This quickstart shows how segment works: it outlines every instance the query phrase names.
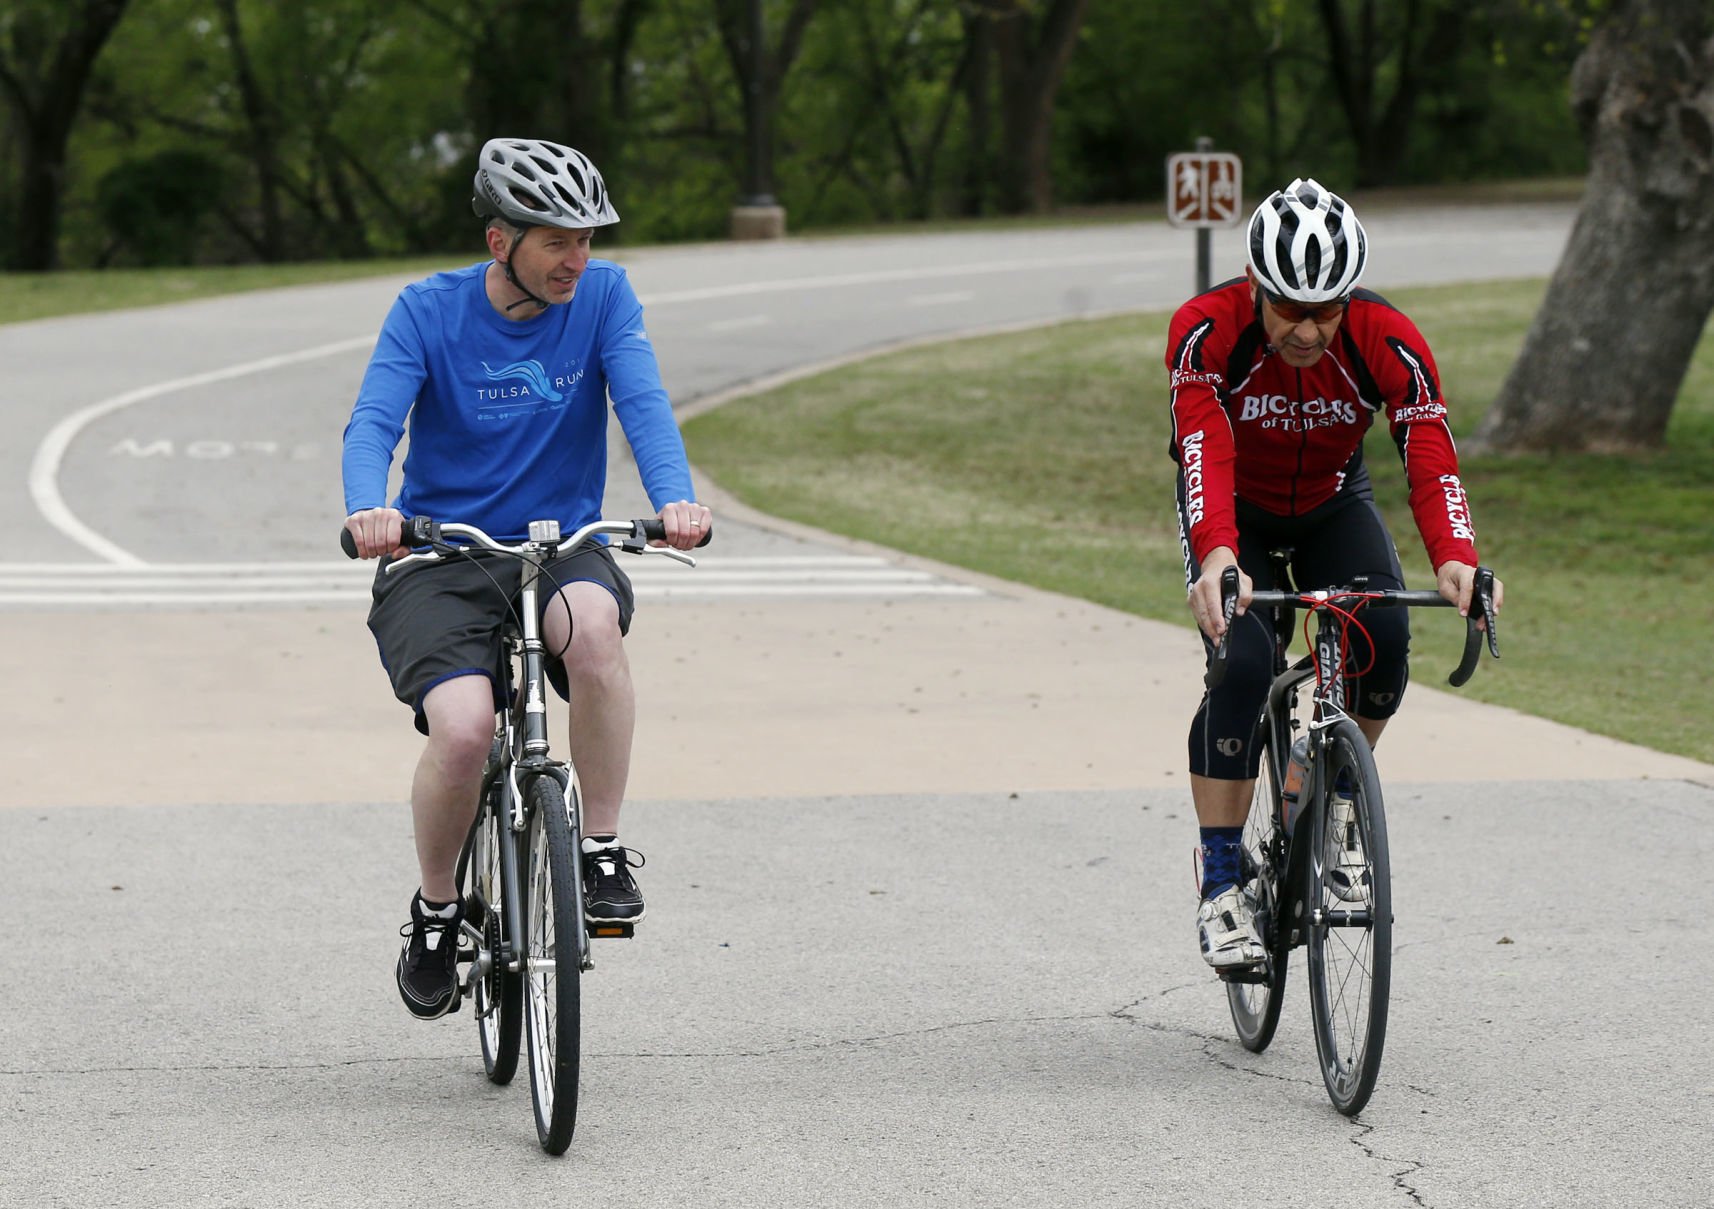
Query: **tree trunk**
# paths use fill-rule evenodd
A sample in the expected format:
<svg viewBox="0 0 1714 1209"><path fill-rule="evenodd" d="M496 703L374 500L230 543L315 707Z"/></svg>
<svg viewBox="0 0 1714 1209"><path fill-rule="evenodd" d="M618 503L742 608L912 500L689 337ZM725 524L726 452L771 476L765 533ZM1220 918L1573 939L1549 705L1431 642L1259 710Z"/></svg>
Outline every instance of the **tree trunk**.
<svg viewBox="0 0 1714 1209"><path fill-rule="evenodd" d="M1054 101L1084 18L1088 0L1051 0L1038 28L1030 21L1031 9L1019 0L979 0L993 21L1001 102L1002 145L999 166L1001 209L1007 213L1044 212L1052 207L1051 142Z"/></svg>
<svg viewBox="0 0 1714 1209"><path fill-rule="evenodd" d="M764 31L753 28L752 19L762 0L715 0L714 8L717 25L744 102L742 108L745 139L743 195L752 204L771 204L774 196L774 141L780 95L785 78L801 49L804 32L820 0L793 0L777 45L770 49Z"/></svg>
<svg viewBox="0 0 1714 1209"><path fill-rule="evenodd" d="M573 146L601 167L607 139L604 105L609 89L598 77L608 62L590 47L579 0L468 0L465 8L470 66L467 84L468 107L479 144L495 137L542 139Z"/></svg>
<svg viewBox="0 0 1714 1209"><path fill-rule="evenodd" d="M277 125L273 108L256 75L248 53L235 0L219 0L217 6L228 41L245 120L250 133L248 152L257 174L261 232L259 243L264 261L277 262L285 257L285 239L280 197L282 187Z"/></svg>
<svg viewBox="0 0 1714 1209"><path fill-rule="evenodd" d="M1470 445L1504 451L1623 451L1659 447L1696 344L1714 308L1714 19L1706 0L1620 0L1577 61L1572 74L1572 104L1589 149L1590 169L1584 201L1567 246L1517 361Z"/></svg>
<svg viewBox="0 0 1714 1209"><path fill-rule="evenodd" d="M1394 184L1408 157L1409 139L1424 84L1448 71L1458 56L1470 15L1466 2L1443 6L1416 0L1404 5L1396 51L1383 46L1375 0L1363 0L1354 38L1339 0L1321 0L1320 8L1332 80L1356 154L1356 183L1360 188ZM1391 59L1392 92L1383 105L1379 95L1383 64Z"/></svg>
<svg viewBox="0 0 1714 1209"><path fill-rule="evenodd" d="M94 62L125 11L128 0L83 0L70 15L67 31L57 44L50 44L42 11L21 14L9 22L0 56L0 93L10 104L19 127L19 193L9 259L14 268L25 271L48 271L57 267L60 212L66 180L66 148Z"/></svg>
<svg viewBox="0 0 1714 1209"><path fill-rule="evenodd" d="M992 176L992 144L991 64L994 58L993 35L993 19L980 9L966 8L963 13L969 70L965 80L968 116L967 158L960 187L960 213L971 218L987 213Z"/></svg>

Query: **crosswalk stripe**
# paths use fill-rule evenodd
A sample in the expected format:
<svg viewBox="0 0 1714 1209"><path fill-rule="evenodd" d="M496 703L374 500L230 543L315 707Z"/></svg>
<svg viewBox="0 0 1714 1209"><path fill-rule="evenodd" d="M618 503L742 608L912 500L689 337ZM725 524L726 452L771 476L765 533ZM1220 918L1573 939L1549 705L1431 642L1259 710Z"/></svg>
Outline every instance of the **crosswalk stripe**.
<svg viewBox="0 0 1714 1209"><path fill-rule="evenodd" d="M148 605L215 608L248 605L361 603L367 601L374 567L354 562L146 564L142 565L37 563L0 563L0 608L52 606L90 608ZM926 571L897 566L876 555L703 557L695 570L662 559L628 558L622 561L639 599L822 598L872 598L894 596L982 596L981 588L949 581Z"/></svg>

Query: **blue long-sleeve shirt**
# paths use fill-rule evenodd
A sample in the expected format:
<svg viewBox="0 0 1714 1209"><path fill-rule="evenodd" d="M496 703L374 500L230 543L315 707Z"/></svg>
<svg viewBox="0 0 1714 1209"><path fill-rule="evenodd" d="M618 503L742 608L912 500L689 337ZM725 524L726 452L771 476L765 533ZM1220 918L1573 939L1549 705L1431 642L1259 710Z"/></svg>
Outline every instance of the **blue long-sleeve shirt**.
<svg viewBox="0 0 1714 1209"><path fill-rule="evenodd" d="M488 262L429 277L402 290L383 326L345 432L342 467L347 514L385 505L389 466L409 418L410 438L400 494L391 504L406 515L475 524L499 540L522 540L531 520L555 518L566 533L601 516L607 465L606 413L609 394L654 507L694 497L685 451L643 322L642 308L621 266L591 258L570 301L518 322L503 317L488 302L483 281Z"/></svg>

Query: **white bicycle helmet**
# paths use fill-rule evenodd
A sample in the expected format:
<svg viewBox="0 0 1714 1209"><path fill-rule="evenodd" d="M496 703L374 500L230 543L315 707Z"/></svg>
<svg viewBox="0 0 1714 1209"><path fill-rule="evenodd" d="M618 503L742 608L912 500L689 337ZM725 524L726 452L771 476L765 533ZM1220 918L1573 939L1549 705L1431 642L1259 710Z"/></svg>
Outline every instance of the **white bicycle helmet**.
<svg viewBox="0 0 1714 1209"><path fill-rule="evenodd" d="M496 138L483 144L474 181L473 211L481 218L499 217L520 228L542 225L572 229L595 228L620 222L599 172L587 157L572 148L543 140Z"/></svg>
<svg viewBox="0 0 1714 1209"><path fill-rule="evenodd" d="M1356 285L1365 267L1367 248L1365 232L1350 206L1312 179L1296 179L1284 190L1274 192L1256 208L1248 227L1249 266L1265 291L1278 297L1304 303L1321 303L1345 298Z"/></svg>

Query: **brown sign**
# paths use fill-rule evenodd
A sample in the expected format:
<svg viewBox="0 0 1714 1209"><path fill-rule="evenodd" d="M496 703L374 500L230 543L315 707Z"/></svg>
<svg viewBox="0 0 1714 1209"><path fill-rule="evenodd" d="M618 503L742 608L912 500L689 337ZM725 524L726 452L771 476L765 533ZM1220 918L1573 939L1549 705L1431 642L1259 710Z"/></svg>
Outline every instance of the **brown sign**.
<svg viewBox="0 0 1714 1209"><path fill-rule="evenodd" d="M1202 227L1235 227L1241 223L1241 162L1237 154L1222 152L1187 152L1170 155L1167 161L1167 215L1170 225Z"/></svg>

